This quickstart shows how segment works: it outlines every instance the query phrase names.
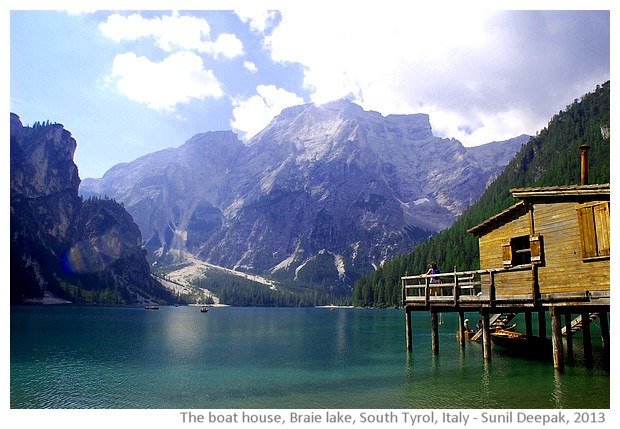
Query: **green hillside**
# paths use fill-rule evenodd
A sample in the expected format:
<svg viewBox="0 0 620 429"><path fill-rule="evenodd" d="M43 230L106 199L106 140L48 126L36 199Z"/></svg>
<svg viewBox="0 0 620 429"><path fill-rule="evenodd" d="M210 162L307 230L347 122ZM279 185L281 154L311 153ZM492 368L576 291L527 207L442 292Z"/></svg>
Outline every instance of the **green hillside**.
<svg viewBox="0 0 620 429"><path fill-rule="evenodd" d="M590 144L589 159L589 183L610 183L610 141L608 132L610 121L610 81L583 96L552 117L547 126L530 139L476 203L466 210L452 226L412 249L411 253L400 255L385 263L382 267L371 274L359 278L355 283L352 299L354 306L396 307L401 305L400 277L406 273L414 275L425 272L429 262L436 261L441 272L452 272L455 266L459 271L479 269L479 258L478 239L465 231L517 202L508 191L513 188L576 184L580 183L579 145Z"/></svg>

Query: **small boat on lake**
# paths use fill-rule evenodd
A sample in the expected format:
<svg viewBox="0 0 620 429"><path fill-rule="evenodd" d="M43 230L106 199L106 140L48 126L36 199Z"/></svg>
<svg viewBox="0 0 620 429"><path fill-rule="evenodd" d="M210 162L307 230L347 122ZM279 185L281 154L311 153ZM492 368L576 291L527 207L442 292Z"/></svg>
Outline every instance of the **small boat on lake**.
<svg viewBox="0 0 620 429"><path fill-rule="evenodd" d="M477 329L473 329L471 330L467 330L465 331L466 335L466 340L477 341L481 339L481 329L475 330ZM508 331L514 331L516 328L517 324L512 324L512 325L504 327L503 329L495 328L491 328L490 330L491 334L499 329L499 330ZM460 339L459 331L457 329L457 338ZM477 336L475 335L478 334Z"/></svg>
<svg viewBox="0 0 620 429"><path fill-rule="evenodd" d="M478 341L482 339L482 329L477 329L479 330L469 330L467 339L471 340L472 341ZM489 330L491 334L492 333L498 330L510 331L514 331L516 328L517 324L516 323L511 325L503 327L504 328L495 327L491 326ZM457 332L457 338L458 336L458 330Z"/></svg>
<svg viewBox="0 0 620 429"><path fill-rule="evenodd" d="M159 310L159 306L157 305L147 305L143 308L146 310Z"/></svg>
<svg viewBox="0 0 620 429"><path fill-rule="evenodd" d="M491 334L491 340L493 344L502 348L509 350L514 353L524 356L538 358L548 358L552 356L552 346L551 339L545 337L531 336L522 333L503 330L497 330Z"/></svg>
<svg viewBox="0 0 620 429"><path fill-rule="evenodd" d="M208 307L207 306L203 306L200 311L203 313L205 313L209 311Z"/></svg>

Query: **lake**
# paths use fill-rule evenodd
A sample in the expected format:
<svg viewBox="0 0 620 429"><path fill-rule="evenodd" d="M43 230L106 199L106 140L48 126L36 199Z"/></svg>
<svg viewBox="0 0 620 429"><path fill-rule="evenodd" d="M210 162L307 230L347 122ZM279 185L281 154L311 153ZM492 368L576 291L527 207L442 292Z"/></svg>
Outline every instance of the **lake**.
<svg viewBox="0 0 620 429"><path fill-rule="evenodd" d="M610 373L603 368L599 328L592 326L594 366L587 369L583 363L580 336L575 336L574 360L567 360L565 372L557 373L551 361L524 360L494 347L491 362L484 362L481 343L468 342L462 349L456 339L457 314L443 314L444 324L440 326L440 354L431 353L430 318L428 312L413 313L413 352L406 351L404 310L296 308L250 308L216 307L203 314L198 307L162 307L158 310L146 310L140 307L56 306L11 307L10 322L10 408L181 409L307 409L392 409L467 408L605 409L610 407ZM519 331L524 329L525 323L516 319Z"/></svg>

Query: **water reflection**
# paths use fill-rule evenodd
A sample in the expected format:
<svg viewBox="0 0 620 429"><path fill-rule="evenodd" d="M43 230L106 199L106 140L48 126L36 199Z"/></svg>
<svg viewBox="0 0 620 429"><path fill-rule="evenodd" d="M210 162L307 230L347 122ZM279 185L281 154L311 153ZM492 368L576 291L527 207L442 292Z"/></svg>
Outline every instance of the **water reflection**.
<svg viewBox="0 0 620 429"><path fill-rule="evenodd" d="M563 408L566 401L565 394L563 387L563 379L562 381L563 371L555 369L553 373L553 388L551 394L554 404L555 408Z"/></svg>
<svg viewBox="0 0 620 429"><path fill-rule="evenodd" d="M491 397L491 363L488 359L483 359L483 370L481 380L481 393L482 391L481 399L483 399L483 403Z"/></svg>
<svg viewBox="0 0 620 429"><path fill-rule="evenodd" d="M198 307L173 307L162 310L158 316L164 319L162 324L162 334L159 338L160 342L157 346L166 350L170 359L178 361L190 361L196 359L200 353L200 349L209 341L208 332L206 325L209 321L209 314L201 313ZM191 325L194 329L187 329Z"/></svg>
<svg viewBox="0 0 620 429"><path fill-rule="evenodd" d="M335 351L333 361L336 366L344 366L347 360L348 339L347 328L348 325L347 318L348 313L345 311L335 310L330 313L336 313L335 328L334 339Z"/></svg>

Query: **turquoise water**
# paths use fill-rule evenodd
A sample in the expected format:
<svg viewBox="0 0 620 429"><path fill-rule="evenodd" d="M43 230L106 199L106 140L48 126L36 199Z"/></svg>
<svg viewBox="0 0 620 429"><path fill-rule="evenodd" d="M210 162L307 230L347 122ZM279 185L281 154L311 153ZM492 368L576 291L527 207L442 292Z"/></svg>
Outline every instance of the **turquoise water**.
<svg viewBox="0 0 620 429"><path fill-rule="evenodd" d="M456 314L445 314L440 330L440 354L431 354L429 313L413 313L414 351L408 354L405 347L405 319L403 310L381 310L293 308L212 308L206 315L194 307L163 307L156 311L133 307L48 306L48 307L11 307L10 370L10 408L110 408L117 409L330 408L400 409L405 408L610 408L610 375L602 367L600 341L594 342L595 362L593 368L586 368L580 359L579 338L575 338L575 357L563 373L556 372L551 363L517 358L494 348L491 362L484 362L480 343L468 343L461 349L456 339ZM593 327L593 339L598 340L599 330ZM597 395L583 395L585 387Z"/></svg>

